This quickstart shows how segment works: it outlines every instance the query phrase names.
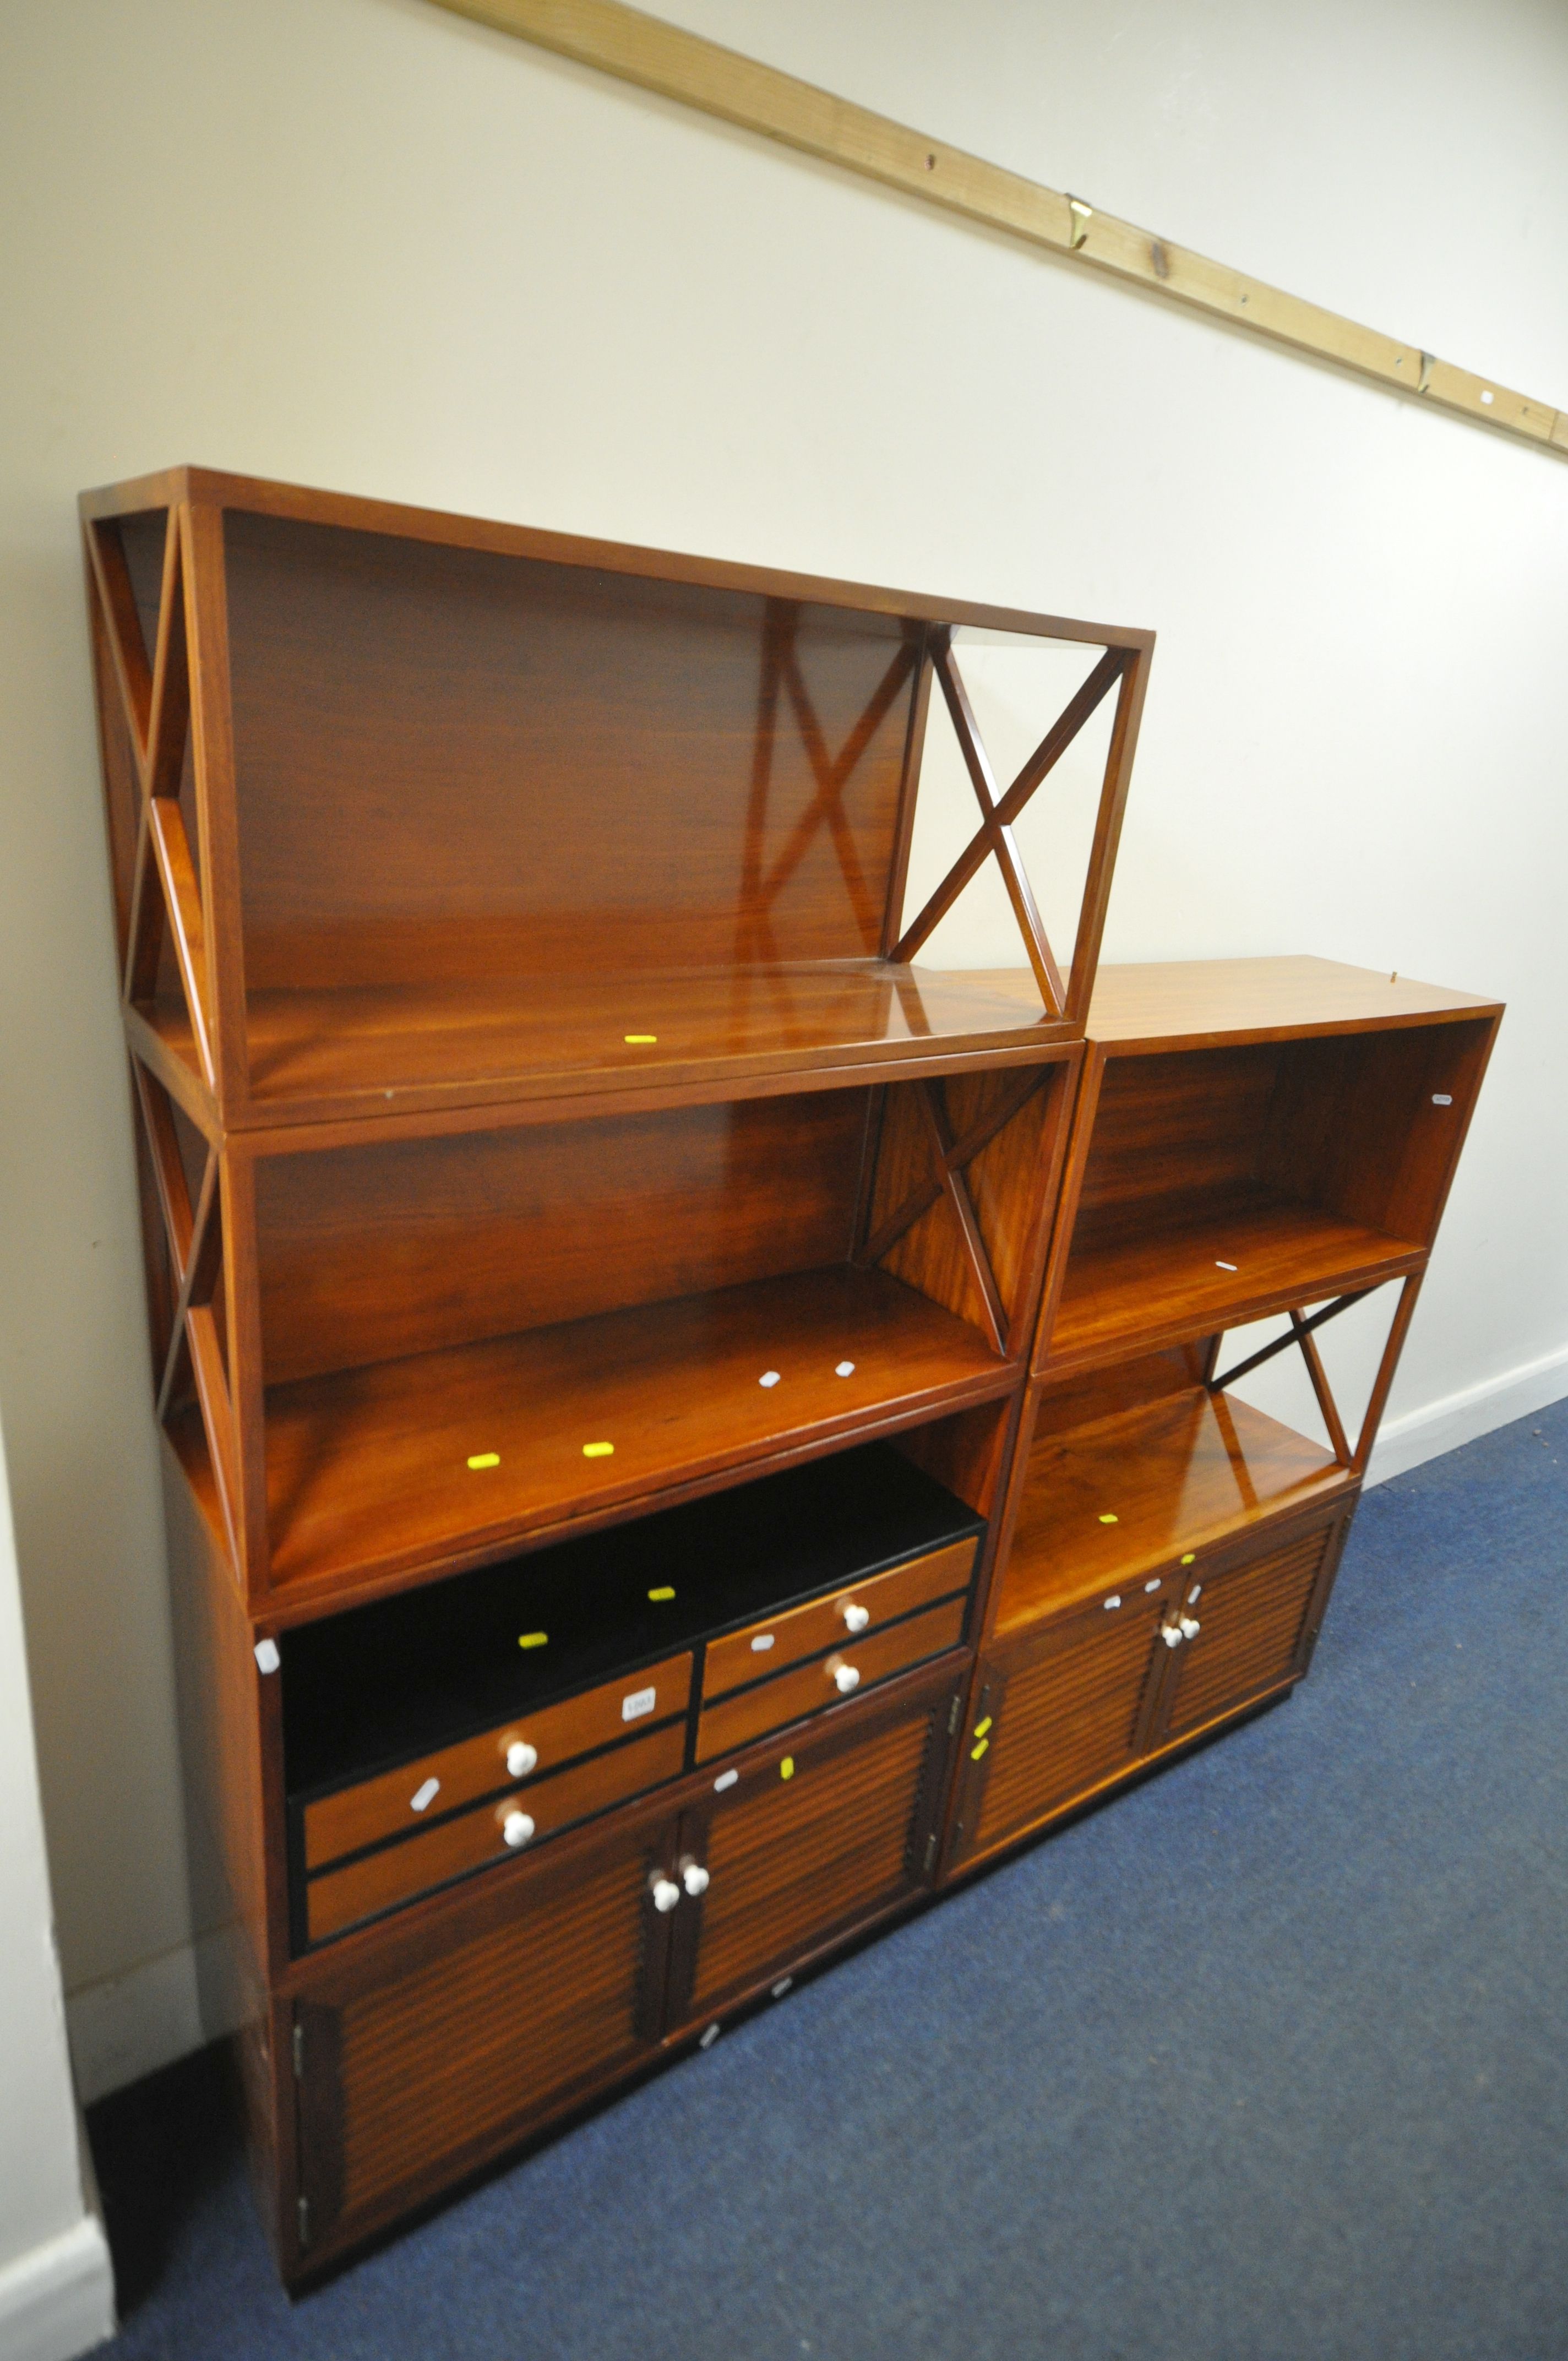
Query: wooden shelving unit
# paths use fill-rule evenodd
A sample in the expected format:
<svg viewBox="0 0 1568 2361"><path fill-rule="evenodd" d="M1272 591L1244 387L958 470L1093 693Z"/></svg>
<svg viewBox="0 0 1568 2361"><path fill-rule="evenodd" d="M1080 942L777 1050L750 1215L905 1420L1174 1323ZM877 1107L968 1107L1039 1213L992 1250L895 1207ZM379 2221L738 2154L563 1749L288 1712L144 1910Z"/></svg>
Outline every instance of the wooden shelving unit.
<svg viewBox="0 0 1568 2361"><path fill-rule="evenodd" d="M949 1870L967 1868L1292 1686L1306 1671L1500 1016L1497 1003L1315 960L1281 959L1102 970L1088 1021L1086 1054L971 1704L969 1743L946 1841ZM1330 1384L1318 1338L1334 1316L1398 1280L1383 1359L1354 1441ZM1301 1351L1323 1422L1322 1444L1295 1433L1233 1394L1232 1384L1283 1349ZM1224 1353L1225 1331L1271 1315L1287 1323L1272 1342L1243 1356Z"/></svg>
<svg viewBox="0 0 1568 2361"><path fill-rule="evenodd" d="M183 469L83 498L82 516L169 1508L182 1734L211 1911L233 1916L253 2156L281 2272L291 2286L1021 1837L1288 1685L1304 1668L1499 1013L1494 1005L1302 961L1095 974L1152 635L694 560ZM1075 940L1058 964L1018 853L1014 823L1096 712L1109 737ZM973 631L1080 650L1081 681L1010 785L994 775L963 672ZM977 833L918 913L905 905L931 693L944 703L977 800ZM1283 1310L1327 1406L1324 1448L1232 1397L1220 1332ZM1353 1450L1316 1355L1323 1318L1389 1278L1405 1282L1384 1371ZM916 963L934 928L985 862L1001 871L1026 965L948 975Z"/></svg>

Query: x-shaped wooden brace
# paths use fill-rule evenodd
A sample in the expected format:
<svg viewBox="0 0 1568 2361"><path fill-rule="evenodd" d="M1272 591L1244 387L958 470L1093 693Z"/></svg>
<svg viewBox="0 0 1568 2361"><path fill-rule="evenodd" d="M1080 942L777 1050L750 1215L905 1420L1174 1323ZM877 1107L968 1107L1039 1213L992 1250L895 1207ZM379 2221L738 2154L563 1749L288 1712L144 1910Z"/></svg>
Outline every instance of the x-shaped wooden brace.
<svg viewBox="0 0 1568 2361"><path fill-rule="evenodd" d="M1047 1011L1053 1018L1064 1013L1067 993L1014 838L1013 826L1034 794L1126 668L1126 652L1109 650L1034 751L1004 794L1001 794L976 724L969 697L953 656L950 631L933 635L933 664L981 815L980 829L902 939L893 955L899 961L910 961L989 855L997 860Z"/></svg>
<svg viewBox="0 0 1568 2361"><path fill-rule="evenodd" d="M211 1088L214 1077L203 901L178 797L191 716L184 587L188 561L181 511L170 510L155 651L149 670L123 544L114 525L89 524L86 536L91 567L137 772L141 806L132 882L123 993L127 1005L148 998L155 993L164 931L168 929L203 1079Z"/></svg>
<svg viewBox="0 0 1568 2361"><path fill-rule="evenodd" d="M770 909L803 859L819 828L828 826L862 939L874 947L881 923L843 807L843 794L872 740L918 661L917 647L906 642L898 650L837 757L830 753L795 651L796 609L783 602L772 602L764 631L763 661L748 826L743 904L771 946ZM817 790L814 800L796 821L775 862L762 874L760 855L771 783L773 741L781 686L788 697Z"/></svg>
<svg viewBox="0 0 1568 2361"><path fill-rule="evenodd" d="M214 1307L224 1264L219 1155L209 1147L195 1204L192 1202L170 1103L161 1085L133 1058L132 1066L156 1191L167 1237L174 1285L172 1315L157 1398L157 1415L163 1420L185 1366L190 1370L207 1441L218 1498L235 1565L241 1565L237 1434Z"/></svg>
<svg viewBox="0 0 1568 2361"><path fill-rule="evenodd" d="M1294 1345L1299 1348L1322 1416L1336 1463L1364 1474L1419 1293L1422 1273L1406 1277L1355 1447L1352 1450L1316 1345L1314 1332L1373 1292L1376 1288L1364 1288L1341 1296L1307 1317L1303 1306L1288 1309L1289 1330L1221 1375L1208 1379L1210 1392L1215 1395Z"/></svg>
<svg viewBox="0 0 1568 2361"><path fill-rule="evenodd" d="M876 1265L945 1193L956 1216L981 1302L987 1330L995 1353L1006 1356L1010 1316L998 1287L964 1174L965 1169L1021 1110L1044 1079L1044 1069L1031 1067L1014 1078L1002 1097L957 1138L953 1136L938 1082L935 1079L909 1084L923 1115L932 1157L932 1170L864 1244L857 1259L866 1266Z"/></svg>

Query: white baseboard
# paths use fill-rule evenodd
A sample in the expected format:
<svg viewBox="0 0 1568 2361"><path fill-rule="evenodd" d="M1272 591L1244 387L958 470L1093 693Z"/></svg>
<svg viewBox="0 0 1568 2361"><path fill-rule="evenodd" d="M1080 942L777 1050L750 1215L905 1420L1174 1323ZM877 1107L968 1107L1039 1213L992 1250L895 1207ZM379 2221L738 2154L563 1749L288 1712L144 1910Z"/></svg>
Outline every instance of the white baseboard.
<svg viewBox="0 0 1568 2361"><path fill-rule="evenodd" d="M1366 1482L1375 1486L1568 1396L1568 1347L1385 1422L1372 1455Z"/></svg>
<svg viewBox="0 0 1568 2361"><path fill-rule="evenodd" d="M243 2018L242 1985L236 1963L236 1929L220 1928L142 1963L121 1976L82 1988L67 1997L66 2013L76 2084L83 2104L89 2104L235 2030Z"/></svg>
<svg viewBox="0 0 1568 2361"><path fill-rule="evenodd" d="M0 2268L0 2352L7 2361L72 2361L114 2334L115 2323L112 2267L102 2223L90 2213L70 2229Z"/></svg>

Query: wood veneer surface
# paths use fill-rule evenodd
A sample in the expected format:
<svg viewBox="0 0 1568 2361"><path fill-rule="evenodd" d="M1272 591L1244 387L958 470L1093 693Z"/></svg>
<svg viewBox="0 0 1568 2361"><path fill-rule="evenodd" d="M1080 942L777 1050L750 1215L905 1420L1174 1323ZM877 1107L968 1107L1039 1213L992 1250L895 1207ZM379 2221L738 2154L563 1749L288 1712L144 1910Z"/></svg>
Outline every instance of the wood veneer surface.
<svg viewBox="0 0 1568 2361"><path fill-rule="evenodd" d="M606 972L322 990L252 991L247 1006L255 1122L326 1120L431 1105L722 1085L740 1091L747 1081L846 1066L926 1065L1026 1048L1036 1037L1058 1038L1040 1007L961 975L888 962L825 960L685 972ZM194 1069L196 1051L182 1005L169 998L141 1010L171 1051Z"/></svg>
<svg viewBox="0 0 1568 2361"><path fill-rule="evenodd" d="M360 1590L382 1577L477 1559L511 1538L661 1492L750 1461L762 1463L880 1425L1004 1393L1016 1382L1016 1366L998 1358L977 1331L885 1273L840 1266L276 1387L268 1393L267 1470L275 1585L284 1590ZM188 1412L177 1437L195 1480L202 1482L199 1434ZM471 1471L468 1458L495 1453L499 1465ZM607 1443L614 1449L586 1456L585 1445Z"/></svg>
<svg viewBox="0 0 1568 2361"><path fill-rule="evenodd" d="M1069 1257L1047 1356L1052 1368L1139 1345L1149 1348L1376 1283L1419 1266L1426 1249L1417 1241L1398 1238L1261 1187L1237 1194L1223 1211L1178 1225L1151 1226L1145 1235Z"/></svg>
<svg viewBox="0 0 1568 2361"><path fill-rule="evenodd" d="M1198 1389L1165 1396L1075 1430L1037 1434L1031 1447L1012 1550L1001 1582L996 1630L1008 1633L1076 1598L1135 1579L1187 1551L1197 1551L1347 1484L1348 1475L1325 1450L1238 1399Z"/></svg>
<svg viewBox="0 0 1568 2361"><path fill-rule="evenodd" d="M1316 957L1280 957L1102 965L1098 971L1086 1030L1088 1039L1120 1049L1195 1047L1223 1038L1305 1035L1501 1013L1494 999ZM1025 1004L1036 997L1031 971L1023 967L977 972L970 979L976 986Z"/></svg>

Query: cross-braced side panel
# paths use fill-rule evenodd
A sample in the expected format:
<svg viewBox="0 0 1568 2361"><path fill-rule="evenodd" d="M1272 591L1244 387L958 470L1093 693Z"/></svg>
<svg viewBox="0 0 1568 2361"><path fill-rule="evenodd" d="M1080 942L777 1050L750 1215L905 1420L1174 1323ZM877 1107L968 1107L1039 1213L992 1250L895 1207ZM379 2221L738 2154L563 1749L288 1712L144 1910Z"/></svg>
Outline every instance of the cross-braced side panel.
<svg viewBox="0 0 1568 2361"><path fill-rule="evenodd" d="M1059 1074L1055 1067L905 1084L888 1091L884 1099L875 1174L861 1260L883 1268L981 1330L1000 1356L1014 1354L1026 1333L1039 1277L1039 1231Z"/></svg>
<svg viewBox="0 0 1568 2361"><path fill-rule="evenodd" d="M1414 1272L1403 1279L1355 1445L1352 1447L1320 1353L1316 1332L1378 1290L1367 1287L1341 1296L1311 1312L1304 1304L1287 1310L1287 1332L1206 1381L1218 1404L1227 1388L1294 1346L1299 1350L1336 1463L1359 1475L1365 1472L1415 1308L1423 1273ZM1223 1336L1215 1336L1210 1349L1211 1368L1217 1365Z"/></svg>
<svg viewBox="0 0 1568 2361"><path fill-rule="evenodd" d="M914 920L904 929L892 956L902 961L915 957L989 858L996 862L1048 1018L1082 1022L1087 1011L1102 929L1148 662L1147 649L1110 648L1057 718L1004 792L999 786L954 653L950 630L935 628L929 637L931 663L981 815L980 827ZM1113 687L1118 694L1072 954L1070 978L1065 982L1019 851L1014 828L1028 803Z"/></svg>

